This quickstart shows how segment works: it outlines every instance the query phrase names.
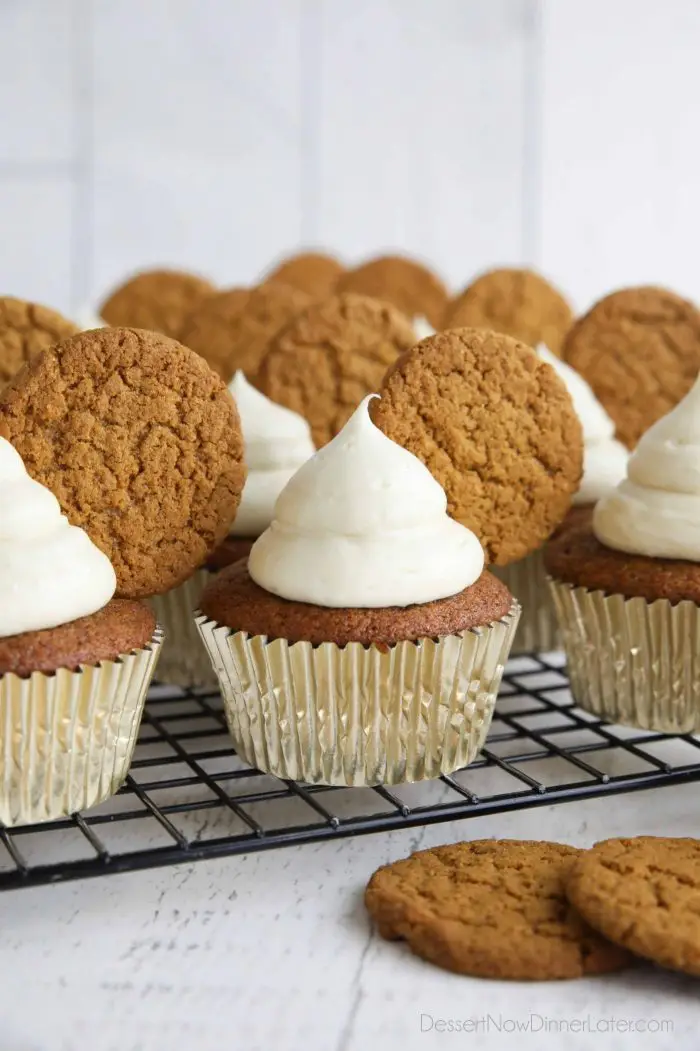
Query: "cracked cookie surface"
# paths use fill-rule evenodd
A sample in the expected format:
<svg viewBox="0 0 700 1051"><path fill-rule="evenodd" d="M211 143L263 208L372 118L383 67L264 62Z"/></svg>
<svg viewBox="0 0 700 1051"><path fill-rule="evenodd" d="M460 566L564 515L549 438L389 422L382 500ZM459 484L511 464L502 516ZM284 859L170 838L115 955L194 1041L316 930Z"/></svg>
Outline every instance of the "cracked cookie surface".
<svg viewBox="0 0 700 1051"><path fill-rule="evenodd" d="M162 269L141 272L135 275L115 290L103 303L99 311L101 317L112 326L124 326L151 330L179 339L184 320L196 306L216 291L215 286L200 276L182 271Z"/></svg>
<svg viewBox="0 0 700 1051"><path fill-rule="evenodd" d="M700 976L700 841L688 838L642 837L603 840L577 859L567 877L566 892L571 902L594 928L612 941L637 954L668 968Z"/></svg>
<svg viewBox="0 0 700 1051"><path fill-rule="evenodd" d="M449 514L469 527L481 539L488 561L503 566L537 549L564 519L581 478L583 451L581 426L565 386L553 370L531 348L507 336L485 330L461 329L441 333L422 341L400 358L384 379L379 398L369 405L372 419L389 438L408 449L424 463L446 491Z"/></svg>
<svg viewBox="0 0 700 1051"><path fill-rule="evenodd" d="M55 311L41 305L11 297L0 297L0 390L33 357L57 342L78 332L79 327Z"/></svg>
<svg viewBox="0 0 700 1051"><path fill-rule="evenodd" d="M484 273L449 303L443 317L442 328L474 327L491 329L511 336L533 347L542 342L555 354L559 354L563 340L574 319L571 308L561 293L545 279L530 269L503 268Z"/></svg>
<svg viewBox="0 0 700 1051"><path fill-rule="evenodd" d="M383 256L369 261L341 276L337 285L337 292L353 292L389 302L411 319L418 316L424 316L434 328L439 329L448 300L448 292L442 281L427 267L415 260L401 256Z"/></svg>
<svg viewBox="0 0 700 1051"><path fill-rule="evenodd" d="M571 846L540 841L478 840L424 850L380 869L370 878L364 901L382 936L391 940L404 939L415 954L449 971L489 978L529 980L565 979L619 970L629 963L629 954L606 941L581 919L567 900L564 890L566 875L581 851Z"/></svg>
<svg viewBox="0 0 700 1051"><path fill-rule="evenodd" d="M305 417L310 423L315 444L319 449L336 435L365 396L378 390L386 370L415 340L414 330L407 318L388 304L368 297L346 293L309 306L276 336L261 363L256 384L268 397Z"/></svg>
<svg viewBox="0 0 700 1051"><path fill-rule="evenodd" d="M617 436L628 448L634 448L644 432L658 419L673 409L690 390L700 370L700 312L694 304L667 290L651 287L637 287L615 292L596 303L587 314L580 318L567 335L562 352L564 359L584 377L615 423Z"/></svg>
<svg viewBox="0 0 700 1051"><path fill-rule="evenodd" d="M75 335L42 353L0 393L0 434L16 446L30 475L54 492L71 523L82 527L114 563L118 596L141 597L164 591L186 580L228 534L244 485L243 443L237 409L225 385L198 355L165 336L133 329L105 328Z"/></svg>
<svg viewBox="0 0 700 1051"><path fill-rule="evenodd" d="M226 382L230 380L239 368L251 379L256 375L261 361L273 338L281 328L295 317L312 301L307 293L283 284L271 282L251 289L229 289L210 298L191 314L182 328L181 341L201 355Z"/></svg>

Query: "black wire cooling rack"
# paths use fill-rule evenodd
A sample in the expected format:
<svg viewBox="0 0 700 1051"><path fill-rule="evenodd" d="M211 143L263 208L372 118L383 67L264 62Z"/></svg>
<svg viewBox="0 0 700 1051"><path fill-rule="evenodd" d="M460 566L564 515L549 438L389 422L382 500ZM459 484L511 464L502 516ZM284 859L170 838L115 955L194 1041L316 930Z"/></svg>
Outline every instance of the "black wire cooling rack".
<svg viewBox="0 0 700 1051"><path fill-rule="evenodd" d="M478 760L463 770L437 780L391 788L326 788L281 781L250 768L237 757L227 733L220 700L217 693L155 686L150 692L135 757L127 783L115 797L90 811L48 824L0 830L0 890L12 889L354 835L700 780L700 740L690 736L669 736L609 725L573 706L561 654L519 657L508 663L488 740Z"/></svg>

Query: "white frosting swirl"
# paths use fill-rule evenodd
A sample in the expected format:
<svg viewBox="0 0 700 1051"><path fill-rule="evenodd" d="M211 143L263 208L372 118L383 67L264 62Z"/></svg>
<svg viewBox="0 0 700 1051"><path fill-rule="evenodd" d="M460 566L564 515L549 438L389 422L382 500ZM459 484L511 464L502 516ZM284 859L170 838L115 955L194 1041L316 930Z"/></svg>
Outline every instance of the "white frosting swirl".
<svg viewBox="0 0 700 1051"><path fill-rule="evenodd" d="M272 524L255 543L249 558L249 574L263 588L284 598L327 607L354 608L404 607L452 596L475 582L482 572L485 557L478 539L470 530L448 517L446 494L425 466L408 451L391 441L372 422L367 409L373 395L365 398L341 432L298 471L277 499Z"/></svg>
<svg viewBox="0 0 700 1051"><path fill-rule="evenodd" d="M607 546L630 554L700 562L700 378L689 393L669 414L657 422L644 434L629 461L626 479L597 505L594 513L593 528L598 539Z"/></svg>
<svg viewBox="0 0 700 1051"><path fill-rule="evenodd" d="M116 577L110 561L93 543L82 529L70 525L53 493L28 476L21 458L11 444L0 437L0 623L0 637L56 627L96 612L109 602L116 588Z"/></svg>
<svg viewBox="0 0 700 1051"><path fill-rule="evenodd" d="M582 426L584 443L583 477L580 487L573 500L574 505L593 505L620 483L625 477L629 452L615 437L615 424L595 396L591 388L583 377L569 365L557 357L541 343L537 349L539 357L554 369L567 388Z"/></svg>
<svg viewBox="0 0 700 1051"><path fill-rule="evenodd" d="M308 422L298 414L272 401L248 383L243 372L238 370L229 386L240 413L245 449L245 458L248 472L239 508L230 532L235 537L257 537L271 524L276 498L298 468L314 454L315 450Z"/></svg>
<svg viewBox="0 0 700 1051"><path fill-rule="evenodd" d="M83 332L84 331L104 327L109 327L107 322L97 314L95 310L91 308L83 308L76 313L75 322Z"/></svg>
<svg viewBox="0 0 700 1051"><path fill-rule="evenodd" d="M436 331L427 318L421 315L413 317L413 326L416 336L418 342L435 334Z"/></svg>

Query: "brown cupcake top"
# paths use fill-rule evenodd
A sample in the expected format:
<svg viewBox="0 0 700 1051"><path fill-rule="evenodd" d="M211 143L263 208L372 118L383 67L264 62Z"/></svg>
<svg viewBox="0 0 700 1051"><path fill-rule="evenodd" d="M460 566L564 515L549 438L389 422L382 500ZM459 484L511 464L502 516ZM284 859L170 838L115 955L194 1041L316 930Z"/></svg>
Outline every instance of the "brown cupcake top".
<svg viewBox="0 0 700 1051"><path fill-rule="evenodd" d="M547 545L545 552L545 567L554 580L610 595L617 594L630 598L639 596L650 603L663 598L673 604L686 600L700 604L700 564L681 560L653 558L616 551L600 543L594 535L590 518L557 534Z"/></svg>
<svg viewBox="0 0 700 1051"><path fill-rule="evenodd" d="M306 292L280 283L270 282L251 289L229 289L207 299L189 315L182 327L181 341L201 355L226 383L230 380L239 368L251 379L255 376L272 339L278 331L307 306L312 299Z"/></svg>
<svg viewBox="0 0 700 1051"><path fill-rule="evenodd" d="M316 299L326 298L332 294L340 277L346 270L339 261L326 253L316 252L303 252L283 260L267 274L265 282L279 282L304 292Z"/></svg>
<svg viewBox="0 0 700 1051"><path fill-rule="evenodd" d="M202 596L200 608L209 619L237 631L295 642L304 641L317 645L328 641L342 647L353 641L368 645L388 646L404 641L445 636L487 625L507 615L513 600L505 585L486 572L471 586L454 596L436 601L402 608L394 607L371 609L335 609L282 599L259 587L250 577L246 561L240 561L224 570L209 583Z"/></svg>
<svg viewBox="0 0 700 1051"><path fill-rule="evenodd" d="M204 299L215 292L215 286L200 276L182 271L166 269L156 269L137 273L120 286L104 301L99 310L101 317L111 325L130 327L152 330L179 339L184 318Z"/></svg>
<svg viewBox="0 0 700 1051"><path fill-rule="evenodd" d="M55 311L38 304L11 297L0 297L0 390L31 359L58 341L78 332L78 326Z"/></svg>
<svg viewBox="0 0 700 1051"><path fill-rule="evenodd" d="M622 289L603 298L578 320L566 337L562 350L563 358L584 377L616 425L617 437L629 448L634 448L644 432L683 399L691 388L700 370L700 312L694 304L664 289L648 287Z"/></svg>
<svg viewBox="0 0 700 1051"><path fill-rule="evenodd" d="M520 268L501 268L482 274L448 304L442 319L442 328L474 327L491 329L511 336L533 347L542 342L555 354L559 354L564 337L574 320L571 307L561 293L544 278L532 270Z"/></svg>
<svg viewBox="0 0 700 1051"><path fill-rule="evenodd" d="M21 677L28 677L35 671L50 674L62 668L77 670L80 665L95 665L103 661L113 661L121 656L146 647L150 642L156 627L155 615L144 603L134 600L114 599L99 611L58 627L0 638L0 675L12 673Z"/></svg>
<svg viewBox="0 0 700 1051"><path fill-rule="evenodd" d="M399 355L415 342L415 334L407 318L388 304L368 297L346 293L309 306L276 335L261 363L256 383L260 390L274 401L302 415L310 424L315 445L320 448L339 432L365 396L378 390L387 367L394 363Z"/></svg>
<svg viewBox="0 0 700 1051"><path fill-rule="evenodd" d="M337 292L352 292L389 302L410 318L425 316L434 328L439 329L448 300L448 292L440 278L422 263L404 256L388 255L370 260L354 269L345 272L337 282Z"/></svg>

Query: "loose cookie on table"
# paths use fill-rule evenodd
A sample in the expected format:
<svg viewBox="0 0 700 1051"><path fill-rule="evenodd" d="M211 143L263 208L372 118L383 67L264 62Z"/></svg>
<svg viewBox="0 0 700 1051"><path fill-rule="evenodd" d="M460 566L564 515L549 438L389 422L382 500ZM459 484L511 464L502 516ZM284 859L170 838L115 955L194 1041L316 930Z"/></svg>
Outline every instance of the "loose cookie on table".
<svg viewBox="0 0 700 1051"><path fill-rule="evenodd" d="M617 437L630 448L634 448L644 432L657 420L675 407L690 390L700 370L700 312L694 304L667 290L651 287L637 287L615 292L596 303L588 313L579 319L567 335L562 351L563 358L583 375L616 425Z"/></svg>
<svg viewBox="0 0 700 1051"><path fill-rule="evenodd" d="M527 269L503 268L488 272L480 276L448 304L440 326L445 329L464 327L486 328L509 335L533 347L543 342L555 355L559 353L565 335L573 321L572 310L563 295L539 274Z"/></svg>
<svg viewBox="0 0 700 1051"><path fill-rule="evenodd" d="M378 388L386 370L402 352L414 344L416 334L407 318L388 304L371 298L347 293L309 306L275 337L261 363L256 384L268 397L302 415L309 421L316 446L321 447L337 434L364 397Z"/></svg>
<svg viewBox="0 0 700 1051"><path fill-rule="evenodd" d="M393 440L421 459L446 491L450 516L464 523L479 537L489 562L502 566L523 557L542 545L564 518L582 475L583 442L581 426L568 393L558 374L529 347L505 335L484 330L460 329L441 333L422 341L400 358L384 379L379 399L373 401L370 409L374 422Z"/></svg>
<svg viewBox="0 0 700 1051"><path fill-rule="evenodd" d="M326 298L332 294L339 279L345 269L339 261L325 253L313 252L306 252L289 257L281 262L265 276L265 281L282 283L306 293L315 298Z"/></svg>
<svg viewBox="0 0 700 1051"><path fill-rule="evenodd" d="M229 289L210 298L191 314L183 326L180 339L183 343L200 354L227 383L239 368L250 378L255 377L261 361L272 339L281 328L301 312L312 300L306 292L281 284L271 282L251 289Z"/></svg>
<svg viewBox="0 0 700 1051"><path fill-rule="evenodd" d="M352 292L383 300L392 304L410 318L424 316L434 328L439 328L448 300L448 292L442 281L429 268L414 260L400 256L384 256L369 261L341 276L337 285L337 292Z"/></svg>
<svg viewBox="0 0 700 1051"><path fill-rule="evenodd" d="M216 291L215 286L200 276L186 272L165 269L146 271L136 274L115 290L103 303L99 311L101 317L112 326L124 326L151 330L179 339L183 321L197 305Z"/></svg>
<svg viewBox="0 0 700 1051"><path fill-rule="evenodd" d="M627 966L631 959L625 951L607 942L582 920L568 902L564 890L568 870L581 852L575 847L547 842L507 840L480 840L428 849L377 870L365 891L365 903L383 938L406 940L414 954L453 972L488 978L530 980L566 979L615 971Z"/></svg>
<svg viewBox="0 0 700 1051"><path fill-rule="evenodd" d="M58 313L44 306L12 297L0 297L0 389L33 357L58 341L78 332L78 327Z"/></svg>
<svg viewBox="0 0 700 1051"><path fill-rule="evenodd" d="M573 905L595 929L620 946L665 967L700 976L700 841L688 838L641 837L604 840L578 857L567 876L566 893Z"/></svg>
<svg viewBox="0 0 700 1051"><path fill-rule="evenodd" d="M226 387L198 355L173 340L152 332L106 327L72 336L39 355L0 394L0 435L10 440L22 457L29 474L53 492L71 523L82 527L112 561L117 577L117 594L124 597L140 597L162 592L184 581L228 534L244 485L243 443L237 409Z"/></svg>

